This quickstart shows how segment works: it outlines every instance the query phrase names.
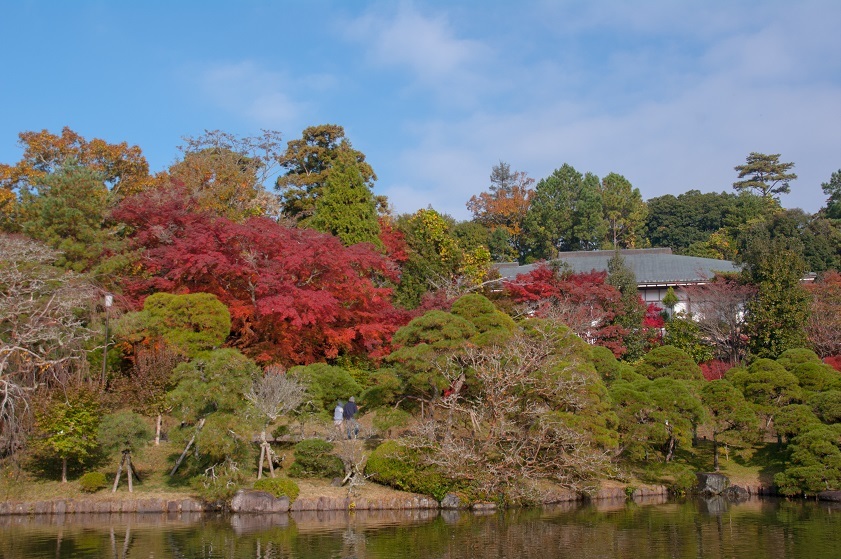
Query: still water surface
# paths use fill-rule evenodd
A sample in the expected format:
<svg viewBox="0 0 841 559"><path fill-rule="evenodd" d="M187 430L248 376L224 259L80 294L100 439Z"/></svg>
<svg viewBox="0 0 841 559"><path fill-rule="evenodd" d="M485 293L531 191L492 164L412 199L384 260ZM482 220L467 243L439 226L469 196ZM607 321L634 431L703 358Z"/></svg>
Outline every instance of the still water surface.
<svg viewBox="0 0 841 559"><path fill-rule="evenodd" d="M314 559L340 558L373 559L421 558L472 559L499 558L524 559L586 558L711 558L732 559L797 558L841 558L841 504L766 499L737 504L699 500L653 504L622 502L563 506L480 515L467 512L397 511L317 512L254 516L230 515L155 515L133 514L0 517L0 557L6 559L61 558L133 558L268 559L291 558Z"/></svg>

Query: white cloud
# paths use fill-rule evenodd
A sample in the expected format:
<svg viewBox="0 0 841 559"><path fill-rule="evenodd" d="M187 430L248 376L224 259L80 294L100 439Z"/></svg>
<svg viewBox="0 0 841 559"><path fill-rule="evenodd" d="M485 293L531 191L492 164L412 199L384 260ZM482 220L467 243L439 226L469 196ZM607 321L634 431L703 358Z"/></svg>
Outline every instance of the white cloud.
<svg viewBox="0 0 841 559"><path fill-rule="evenodd" d="M201 72L198 80L203 96L220 107L232 113L245 118L265 128L282 128L298 122L302 114L310 110L307 103L296 101L288 92L295 89L298 83L280 73L266 69L251 61L223 63L210 67ZM331 81L328 77L312 80L317 84Z"/></svg>
<svg viewBox="0 0 841 559"><path fill-rule="evenodd" d="M372 12L344 23L346 38L363 45L368 59L375 66L404 70L409 74L412 85L435 92L440 100L462 105L471 103L481 89L492 86L482 75L481 69L490 53L488 47L480 41L458 37L446 17L442 15L427 16L419 12L412 3L402 2L393 13Z"/></svg>
<svg viewBox="0 0 841 559"><path fill-rule="evenodd" d="M415 145L404 150L400 162L404 182L426 193L426 202L461 219L468 217L464 204L469 197L485 189L491 168L500 158L540 179L567 161L581 171L592 171L602 176L612 171L626 175L648 198L695 188L705 191L730 191L736 176L733 166L743 163L749 152L781 153L783 161L794 161L799 179L792 184L793 194L783 199L784 205L816 212L825 200L819 185L841 166L841 86L839 82L839 57L828 52L841 43L836 35L823 35L833 28L818 10L805 14L776 5L778 21L765 14L757 21L746 11L736 10L737 24L725 22L720 13L711 22L700 19L697 26L706 27L705 39L692 47L690 54L657 53L656 48L644 43L628 51L617 51L611 63L623 71L609 75L588 74L582 63L573 69L546 60L516 69L516 78L525 92L543 87L530 106L507 110L488 106L455 120L444 118L415 122L407 128L416 139ZM647 30L643 16L635 15L631 24ZM564 86L574 80L575 88Z"/></svg>

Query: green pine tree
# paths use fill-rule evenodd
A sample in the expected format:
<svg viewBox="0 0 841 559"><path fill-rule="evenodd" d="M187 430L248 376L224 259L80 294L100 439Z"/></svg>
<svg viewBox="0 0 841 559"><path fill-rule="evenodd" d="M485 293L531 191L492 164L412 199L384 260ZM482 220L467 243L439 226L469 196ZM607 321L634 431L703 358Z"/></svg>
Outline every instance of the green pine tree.
<svg viewBox="0 0 841 559"><path fill-rule="evenodd" d="M806 346L804 327L809 311L809 295L799 282L806 268L802 256L782 238L776 238L766 242L757 242L745 257L747 264L744 273L748 282L757 287L757 293L747 306L746 330L749 337L749 350L754 356L775 358L788 349Z"/></svg>
<svg viewBox="0 0 841 559"><path fill-rule="evenodd" d="M315 212L311 225L316 229L333 234L341 239L344 245L348 246L359 243L368 242L380 247L381 243L378 237L380 230L377 218L376 202L373 193L365 181L355 157L351 151L340 151L326 180L320 196L316 199Z"/></svg>
<svg viewBox="0 0 841 559"><path fill-rule="evenodd" d="M44 242L63 253L56 264L63 267L81 271L89 269L98 259L103 250L106 237L103 227L104 218L107 205L108 192L102 174L70 161L53 173L46 176L33 188L24 188L21 197L21 228L24 233L33 238Z"/></svg>

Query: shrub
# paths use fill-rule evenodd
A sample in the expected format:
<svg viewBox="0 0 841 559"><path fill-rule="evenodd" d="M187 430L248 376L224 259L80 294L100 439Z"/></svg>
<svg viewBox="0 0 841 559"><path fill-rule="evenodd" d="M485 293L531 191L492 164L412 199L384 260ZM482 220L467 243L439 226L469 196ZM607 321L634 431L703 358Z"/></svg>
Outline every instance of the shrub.
<svg viewBox="0 0 841 559"><path fill-rule="evenodd" d="M346 369L321 363L304 366L297 366L291 369L288 374L300 381L307 386L308 394L316 407L316 411L330 411L339 399L346 400L349 396L360 395L362 388Z"/></svg>
<svg viewBox="0 0 841 559"><path fill-rule="evenodd" d="M639 472L640 478L644 483L665 485L672 495L683 496L690 494L697 488L697 478L695 473L695 469L688 465L675 462L666 463L650 461L645 464L645 469Z"/></svg>
<svg viewBox="0 0 841 559"><path fill-rule="evenodd" d="M432 467L422 464L419 454L415 451L402 446L397 441L387 441L374 450L368 459L366 466L366 473L376 481L400 490L414 492L431 496L440 501L449 492L453 489L453 483Z"/></svg>
<svg viewBox="0 0 841 559"><path fill-rule="evenodd" d="M99 426L98 436L101 446L106 450L112 452L119 452L127 450L137 454L154 435L144 420L139 414L129 411L122 411L106 415L102 420Z"/></svg>
<svg viewBox="0 0 841 559"><path fill-rule="evenodd" d="M668 469L668 472L671 476L671 482L668 483L669 490L674 494L679 495L685 495L693 490L697 485L698 482L694 469L688 466L675 464Z"/></svg>
<svg viewBox="0 0 841 559"><path fill-rule="evenodd" d="M98 472L88 472L82 476L79 480L81 490L88 493L94 493L108 486L105 474Z"/></svg>
<svg viewBox="0 0 841 559"><path fill-rule="evenodd" d="M299 442L295 447L294 454L295 460L289 470L289 476L294 477L318 477L331 478L343 475L344 471L344 466L342 461L339 457L331 454L334 445L321 439L309 439Z"/></svg>
<svg viewBox="0 0 841 559"><path fill-rule="evenodd" d="M373 422L373 426L378 430L382 432L387 432L394 427L402 427L406 425L411 418L411 414L401 409L387 408L382 408L377 410Z"/></svg>
<svg viewBox="0 0 841 559"><path fill-rule="evenodd" d="M823 362L833 367L837 371L841 372L841 354L836 356L831 356L823 358Z"/></svg>
<svg viewBox="0 0 841 559"><path fill-rule="evenodd" d="M682 380L698 380L702 378L701 370L689 354L675 346L665 345L656 348L647 353L636 367L636 372L652 380L661 377L667 377Z"/></svg>
<svg viewBox="0 0 841 559"><path fill-rule="evenodd" d="M594 346L590 348L593 365L604 381L609 384L617 380L625 380L631 382L643 378L634 371L632 366L618 361L611 350L602 346Z"/></svg>
<svg viewBox="0 0 841 559"><path fill-rule="evenodd" d="M362 394L360 399L362 404L368 409L372 409L390 405L396 401L398 395L401 391L401 384L400 380L394 372L389 370L382 370L369 376L369 386Z"/></svg>
<svg viewBox="0 0 841 559"><path fill-rule="evenodd" d="M271 433L273 438L276 439L282 438L290 434L290 429L289 425L279 425Z"/></svg>
<svg viewBox="0 0 841 559"><path fill-rule="evenodd" d="M829 390L837 390L841 389L841 376L830 366L820 361L815 362L808 362L797 365L789 369L798 379L800 386L805 390L812 392L821 392Z"/></svg>
<svg viewBox="0 0 841 559"><path fill-rule="evenodd" d="M254 489L267 492L278 498L284 496L288 497L290 502L294 502L299 494L299 486L295 481L286 477L279 477L277 478L265 478L258 480L254 483Z"/></svg>
<svg viewBox="0 0 841 559"><path fill-rule="evenodd" d="M208 293L194 293L177 295L160 292L151 295L145 299L142 311L127 314L115 325L116 335L132 342L155 338L162 339L189 357L194 357L201 351L205 351L221 345L230 333L231 321L229 310L215 295Z"/></svg>
<svg viewBox="0 0 841 559"><path fill-rule="evenodd" d="M793 348L785 351L777 357L776 361L785 368L790 371L792 371L794 367L806 363L820 363L820 359L816 353L806 348Z"/></svg>
<svg viewBox="0 0 841 559"><path fill-rule="evenodd" d="M243 475L233 462L225 464L217 465L207 469L204 474L196 476L191 479L191 485L201 498L208 502L218 502L220 501L229 502L236 492L241 486L243 482Z"/></svg>

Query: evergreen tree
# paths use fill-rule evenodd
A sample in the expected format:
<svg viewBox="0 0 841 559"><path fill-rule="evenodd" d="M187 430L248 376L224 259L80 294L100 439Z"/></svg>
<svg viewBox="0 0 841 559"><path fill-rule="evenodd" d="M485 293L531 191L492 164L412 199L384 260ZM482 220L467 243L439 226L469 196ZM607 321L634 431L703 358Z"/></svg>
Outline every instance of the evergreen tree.
<svg viewBox="0 0 841 559"><path fill-rule="evenodd" d="M600 184L597 176L588 172L581 183L574 210L573 219L572 243L576 250L594 250L599 248L602 239L607 236L608 224L604 217L604 211L600 191Z"/></svg>
<svg viewBox="0 0 841 559"><path fill-rule="evenodd" d="M315 214L310 224L316 229L330 233L340 238L345 246L366 242L381 246L378 236L380 232L374 196L369 186L365 181L354 154L347 150L339 152L333 163L320 195L315 201Z"/></svg>
<svg viewBox="0 0 841 559"><path fill-rule="evenodd" d="M56 172L39 179L33 188L24 187L22 193L20 222L22 231L30 237L44 242L63 253L59 258L57 265L80 271L88 269L96 262L104 247L103 222L107 204L108 192L101 173L71 162L63 165Z"/></svg>
<svg viewBox="0 0 841 559"><path fill-rule="evenodd" d="M601 199L604 212L608 225L608 236L604 239L603 246L610 248L635 248L643 245L645 237L644 233L645 221L648 214L648 207L642 199L639 188L633 188L630 182L623 176L616 173L610 173L602 180L601 191Z"/></svg>
<svg viewBox="0 0 841 559"><path fill-rule="evenodd" d="M316 202L333 168L333 163L341 152L347 152L355 159L363 182L371 188L377 177L372 168L366 161L363 153L353 148L341 125L325 124L305 128L301 138L288 142L287 150L278 158L280 163L288 172L277 179L276 187L280 192L283 215L304 223L314 215Z"/></svg>
<svg viewBox="0 0 841 559"><path fill-rule="evenodd" d="M753 243L746 256L745 280L757 287L757 293L747 304L746 330L749 338L749 350L754 356L775 358L788 349L805 346L805 326L809 311L809 295L799 283L805 270L805 264L801 255L783 238L776 238L769 241Z"/></svg>
<svg viewBox="0 0 841 559"><path fill-rule="evenodd" d="M829 181L821 184L822 190L828 197L825 209L826 216L832 219L836 219L841 220L841 168L837 171L833 172Z"/></svg>
<svg viewBox="0 0 841 559"><path fill-rule="evenodd" d="M832 425L817 425L811 426L795 437L787 449L789 455L785 471L775 474L774 481L782 494L791 496L803 493L811 495L828 490L837 490L841 485L841 423Z"/></svg>
<svg viewBox="0 0 841 559"><path fill-rule="evenodd" d="M727 380L714 380L704 384L701 390L701 399L708 412L708 425L713 434L714 469L719 472L718 447L723 442L730 444L739 444L750 440L755 437L756 416L747 404L742 393Z"/></svg>
<svg viewBox="0 0 841 559"><path fill-rule="evenodd" d="M733 183L733 188L739 191L753 190L768 200L774 199L778 200L780 194L786 194L790 192L789 182L797 178L796 174L788 172L794 167L794 163L779 163L780 154L766 154L751 152L746 159L746 164L737 166L734 169L739 172L739 179L745 179Z"/></svg>
<svg viewBox="0 0 841 559"><path fill-rule="evenodd" d="M583 176L568 164L564 164L561 168L557 169L548 177L537 182L525 220L525 229L530 243L530 256L535 260L552 258L560 251L574 250L573 233L573 212L575 200L582 186Z"/></svg>
<svg viewBox="0 0 841 559"><path fill-rule="evenodd" d="M645 340L642 330L642 321L645 315L645 307L637 291L637 284L634 272L626 263L618 249L608 262L608 273L607 284L611 285L621 292L621 298L616 309L614 322L619 325L626 331L625 338L625 345L628 352L623 356L627 360L634 360L642 356L645 350Z"/></svg>

